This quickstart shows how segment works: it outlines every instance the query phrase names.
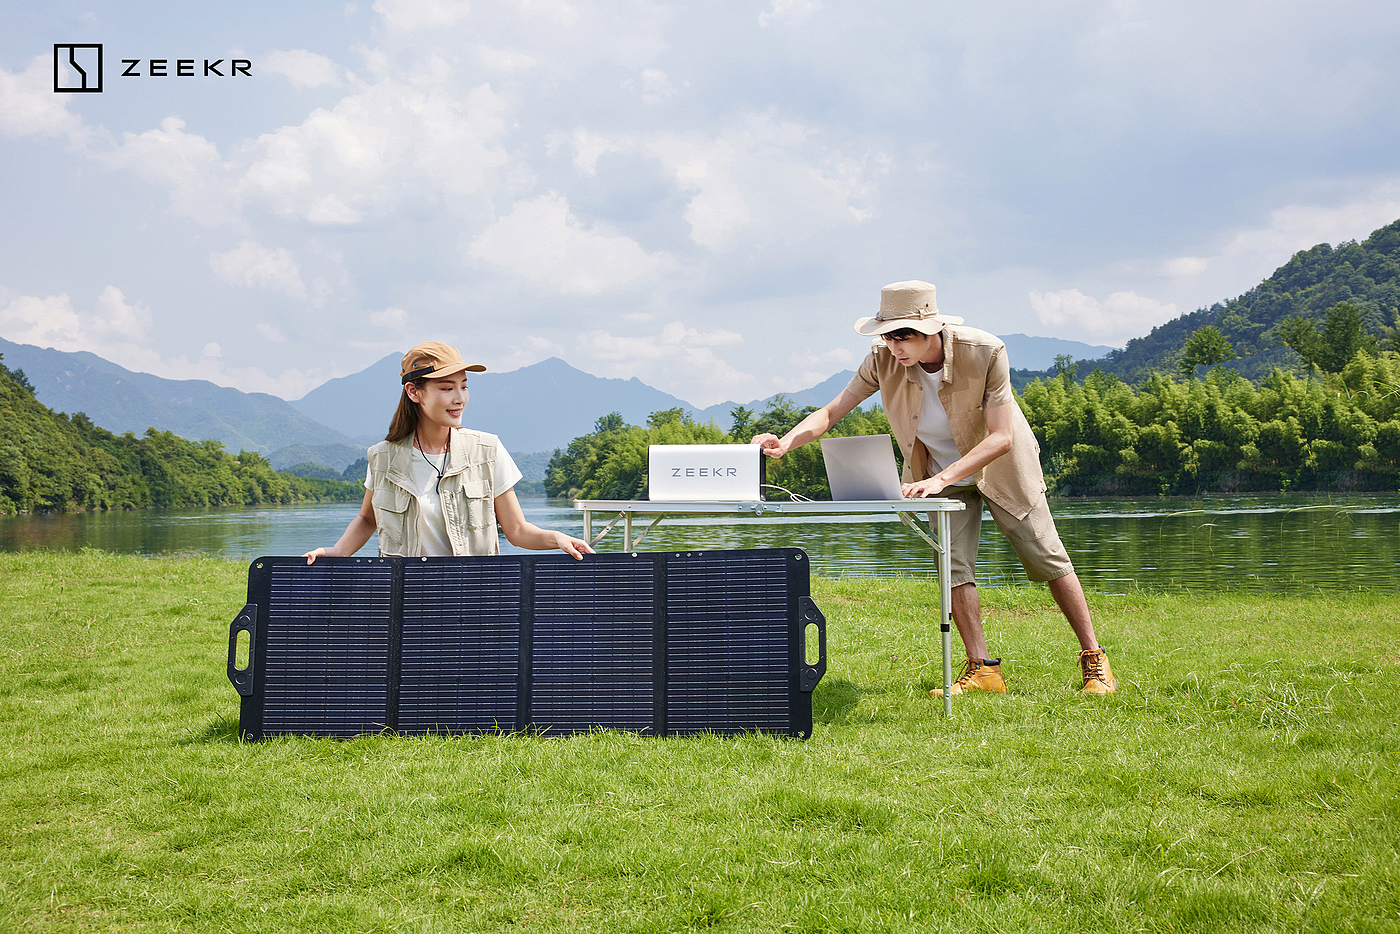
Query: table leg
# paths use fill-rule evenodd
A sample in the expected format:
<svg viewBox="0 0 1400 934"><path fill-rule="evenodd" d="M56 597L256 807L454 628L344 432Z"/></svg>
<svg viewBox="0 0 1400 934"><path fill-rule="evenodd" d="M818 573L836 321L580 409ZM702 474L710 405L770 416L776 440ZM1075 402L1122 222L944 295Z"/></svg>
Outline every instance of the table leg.
<svg viewBox="0 0 1400 934"><path fill-rule="evenodd" d="M632 550L632 512L626 512L624 522L624 553L630 553Z"/></svg>
<svg viewBox="0 0 1400 934"><path fill-rule="evenodd" d="M591 516L591 510L586 509L582 510L583 516L583 540L587 542L591 545L593 544Z"/></svg>
<svg viewBox="0 0 1400 934"><path fill-rule="evenodd" d="M949 514L945 511L937 511L937 537L942 546L938 552L940 599L940 626L942 647L943 691L943 702L945 718L952 717L951 684L952 680L951 647L951 566L950 539L951 535Z"/></svg>

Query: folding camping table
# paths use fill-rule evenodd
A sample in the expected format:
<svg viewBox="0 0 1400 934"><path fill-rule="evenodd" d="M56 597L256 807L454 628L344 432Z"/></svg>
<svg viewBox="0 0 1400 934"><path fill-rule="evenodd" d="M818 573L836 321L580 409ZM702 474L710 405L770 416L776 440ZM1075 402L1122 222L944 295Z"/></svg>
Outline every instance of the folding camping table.
<svg viewBox="0 0 1400 934"><path fill-rule="evenodd" d="M950 539L949 513L962 510L964 505L956 499L934 498L831 502L745 501L699 502L604 500L576 500L573 507L583 513L584 539L594 544L601 540L620 520L623 524L623 552L632 552L637 544L668 515L700 515L736 518L829 515L898 515L901 521L934 549L938 556L943 695L944 715L951 718L951 557L945 545ZM594 512L617 515L595 536L592 531L592 516ZM633 516L654 516L653 522L640 534L633 536ZM928 514L931 526L927 532L920 525L919 514Z"/></svg>

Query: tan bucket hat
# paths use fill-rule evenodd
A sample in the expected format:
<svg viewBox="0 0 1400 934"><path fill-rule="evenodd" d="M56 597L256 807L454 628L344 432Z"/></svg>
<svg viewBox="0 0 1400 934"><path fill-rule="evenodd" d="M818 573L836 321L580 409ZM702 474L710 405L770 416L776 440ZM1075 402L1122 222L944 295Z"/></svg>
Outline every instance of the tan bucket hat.
<svg viewBox="0 0 1400 934"><path fill-rule="evenodd" d="M414 346L403 358L401 365L401 382L405 384L413 380L443 377L463 370L474 372L486 372L486 366L479 364L467 365L456 347L437 341L425 341Z"/></svg>
<svg viewBox="0 0 1400 934"><path fill-rule="evenodd" d="M964 319L960 317L941 315L937 310L934 284L919 280L908 280L887 285L882 288L880 309L876 316L859 318L855 325L857 332L865 336L874 336L909 327L926 335L940 332L945 324L961 325Z"/></svg>

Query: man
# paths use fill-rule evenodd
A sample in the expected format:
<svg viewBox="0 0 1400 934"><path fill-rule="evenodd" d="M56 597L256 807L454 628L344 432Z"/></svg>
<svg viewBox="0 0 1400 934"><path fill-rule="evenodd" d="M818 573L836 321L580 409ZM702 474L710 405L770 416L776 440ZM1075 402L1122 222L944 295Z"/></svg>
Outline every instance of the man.
<svg viewBox="0 0 1400 934"><path fill-rule="evenodd" d="M903 494L907 499L940 495L963 501L964 511L951 513L952 615L968 656L966 668L950 689L953 694L1006 691L999 658L991 659L983 630L975 578L975 566L984 504L1018 555L1031 581L1045 582L1080 643L1079 657L1085 694L1108 695L1117 689L1105 651L1099 646L1083 590L1056 531L1048 506L1035 437L1012 394L1005 344L989 333L962 325L964 319L938 313L934 285L918 280L895 283L882 289L879 314L856 321L857 333L877 338L857 374L835 400L807 416L781 439L765 433L751 439L776 458L821 436L861 402L878 391L904 459Z"/></svg>

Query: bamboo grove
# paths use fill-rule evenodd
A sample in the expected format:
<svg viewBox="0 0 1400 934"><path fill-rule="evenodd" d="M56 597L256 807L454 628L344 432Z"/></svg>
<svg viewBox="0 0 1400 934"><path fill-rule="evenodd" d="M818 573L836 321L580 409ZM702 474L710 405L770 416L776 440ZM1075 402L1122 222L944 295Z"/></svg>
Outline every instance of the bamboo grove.
<svg viewBox="0 0 1400 934"><path fill-rule="evenodd" d="M1099 371L1078 384L1065 375L1037 380L1026 387L1018 398L1041 445L1041 459L1052 491L1062 495L1192 494L1213 492L1395 490L1400 487L1400 353L1359 353L1337 374L1298 376L1276 369L1258 385L1226 369L1217 367L1203 379L1179 380L1155 373L1135 388Z"/></svg>

